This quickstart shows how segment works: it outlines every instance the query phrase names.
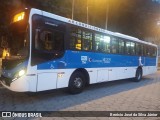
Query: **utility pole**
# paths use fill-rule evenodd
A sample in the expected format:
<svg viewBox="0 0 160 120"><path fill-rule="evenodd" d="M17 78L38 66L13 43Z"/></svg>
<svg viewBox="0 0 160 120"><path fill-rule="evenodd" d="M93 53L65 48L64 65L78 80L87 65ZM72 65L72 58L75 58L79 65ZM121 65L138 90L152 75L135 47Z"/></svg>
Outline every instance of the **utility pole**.
<svg viewBox="0 0 160 120"><path fill-rule="evenodd" d="M87 1L87 25L89 22L89 16L88 12L89 12L88 0Z"/></svg>
<svg viewBox="0 0 160 120"><path fill-rule="evenodd" d="M72 0L72 21L74 18L74 12L75 0Z"/></svg>
<svg viewBox="0 0 160 120"><path fill-rule="evenodd" d="M106 19L105 28L107 31L108 27L108 20L109 8L109 0L106 0Z"/></svg>

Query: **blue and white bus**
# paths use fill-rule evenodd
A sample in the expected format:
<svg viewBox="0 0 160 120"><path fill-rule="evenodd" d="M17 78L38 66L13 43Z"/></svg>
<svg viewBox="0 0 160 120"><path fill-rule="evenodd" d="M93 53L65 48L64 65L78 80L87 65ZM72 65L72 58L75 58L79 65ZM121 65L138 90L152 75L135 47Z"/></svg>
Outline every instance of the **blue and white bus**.
<svg viewBox="0 0 160 120"><path fill-rule="evenodd" d="M22 92L35 92L68 87L69 91L74 94L82 92L82 91L87 84L91 84L110 81L131 78L136 81L140 81L143 76L157 72L157 63L158 59L157 54L157 46L149 42L142 41L137 38L122 34L109 31L93 26L80 22L63 17L33 8L31 9L22 11L14 15L9 28L10 30L10 36L6 41L2 41L1 45L4 49L2 64L2 73L1 82L3 86L13 91Z"/></svg>

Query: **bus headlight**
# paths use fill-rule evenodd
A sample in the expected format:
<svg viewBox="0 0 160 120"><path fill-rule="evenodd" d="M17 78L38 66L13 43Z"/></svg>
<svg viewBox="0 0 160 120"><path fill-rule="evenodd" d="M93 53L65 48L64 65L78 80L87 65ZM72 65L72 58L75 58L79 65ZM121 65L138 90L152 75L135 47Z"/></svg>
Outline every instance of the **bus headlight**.
<svg viewBox="0 0 160 120"><path fill-rule="evenodd" d="M20 70L18 73L19 78L20 77L24 75L26 71L24 70Z"/></svg>
<svg viewBox="0 0 160 120"><path fill-rule="evenodd" d="M26 74L26 70L24 69L23 69L18 72L17 73L12 81L14 81L21 77L22 76Z"/></svg>

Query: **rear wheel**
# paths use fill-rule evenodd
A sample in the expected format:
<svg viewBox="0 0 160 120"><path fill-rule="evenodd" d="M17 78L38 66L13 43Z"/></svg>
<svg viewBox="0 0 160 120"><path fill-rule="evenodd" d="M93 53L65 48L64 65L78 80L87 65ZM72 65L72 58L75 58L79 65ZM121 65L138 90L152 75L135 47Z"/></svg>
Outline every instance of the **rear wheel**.
<svg viewBox="0 0 160 120"><path fill-rule="evenodd" d="M83 72L76 72L72 74L70 80L69 79L69 84L68 88L70 93L73 94L77 94L82 92L85 86L86 81L85 83L85 78L83 74L81 73Z"/></svg>
<svg viewBox="0 0 160 120"><path fill-rule="evenodd" d="M142 69L140 69L138 68L136 72L135 81L137 82L141 81L142 77Z"/></svg>

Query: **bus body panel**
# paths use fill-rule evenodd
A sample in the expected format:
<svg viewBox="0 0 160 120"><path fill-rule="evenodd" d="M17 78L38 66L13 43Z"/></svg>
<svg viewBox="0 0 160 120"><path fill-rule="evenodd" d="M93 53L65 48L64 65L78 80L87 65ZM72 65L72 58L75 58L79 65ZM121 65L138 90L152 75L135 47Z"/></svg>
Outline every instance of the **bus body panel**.
<svg viewBox="0 0 160 120"><path fill-rule="evenodd" d="M11 86L6 86L8 85L4 84L4 82L1 82L3 86L13 91L22 92L26 92L31 91L36 92L35 87L36 89L36 83L38 82L34 81L33 77L27 76L22 76L22 77L14 81L9 85ZM35 86L31 88L30 85L34 85Z"/></svg>
<svg viewBox="0 0 160 120"><path fill-rule="evenodd" d="M38 79L37 84L37 91L43 91L49 89L56 89L57 85L56 87L57 79L57 73L51 72L46 72L42 73L38 73L37 78Z"/></svg>
<svg viewBox="0 0 160 120"><path fill-rule="evenodd" d="M83 68L86 69L89 75L90 80L90 84L108 81L117 80L135 77L136 71L140 63L139 62L139 57L137 56L124 56L120 55L96 53L93 54L90 52L72 51L68 50L70 51L66 51L63 57L52 61L48 61L44 63L37 65L37 70L38 75L40 74L47 74L45 75L48 80L37 77L38 81L37 87L38 87L37 91L60 88L67 87L68 87L70 77L75 70L79 68ZM151 65L149 66L143 66L143 75L154 73L156 70L155 66L151 66L155 64L155 58L147 58L146 61L147 65ZM145 65L145 57L141 62ZM39 84L39 80L43 83L44 84ZM46 87L47 88L43 88L43 86L46 86ZM59 69L63 67L65 69ZM49 84L47 83L51 83L51 85L47 85ZM60 65L58 64L63 64L64 65ZM148 60L151 62L147 62ZM49 73L48 77L47 73ZM47 87L48 86L46 85L50 86L51 87ZM119 67L116 66L120 65L119 66Z"/></svg>

